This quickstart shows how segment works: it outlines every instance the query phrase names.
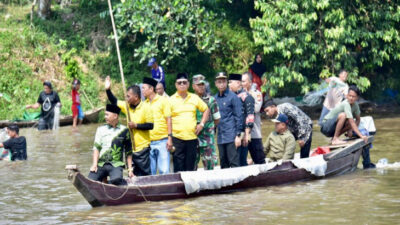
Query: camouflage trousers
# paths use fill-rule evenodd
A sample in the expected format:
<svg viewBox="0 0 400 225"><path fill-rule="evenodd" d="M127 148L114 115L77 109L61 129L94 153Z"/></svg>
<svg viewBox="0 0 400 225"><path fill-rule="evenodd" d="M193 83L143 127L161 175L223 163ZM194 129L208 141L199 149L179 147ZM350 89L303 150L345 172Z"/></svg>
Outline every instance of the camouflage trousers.
<svg viewBox="0 0 400 225"><path fill-rule="evenodd" d="M201 158L203 164L204 170L213 170L216 165L218 165L218 157L216 153L216 150L215 145L212 144L207 146L202 147L198 147L197 152L196 164L197 166Z"/></svg>

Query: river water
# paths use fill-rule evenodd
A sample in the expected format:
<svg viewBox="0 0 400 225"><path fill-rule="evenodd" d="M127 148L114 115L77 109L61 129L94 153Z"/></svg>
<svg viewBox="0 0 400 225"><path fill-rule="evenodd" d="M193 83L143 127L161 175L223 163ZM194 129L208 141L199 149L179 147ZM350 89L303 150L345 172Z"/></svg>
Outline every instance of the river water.
<svg viewBox="0 0 400 225"><path fill-rule="evenodd" d="M67 179L67 174L64 168L66 164L77 164L83 173L87 175L91 162L91 151L97 124L80 126L77 132L72 131L70 127L62 127L56 132L40 132L35 129L22 129L20 134L26 136L28 143L28 162L0 162L0 183L1 187L0 202L0 224L164 224L328 224L400 224L400 169L380 169L362 170L359 163L359 169L352 173L332 178L265 188L258 188L241 192L178 200L109 207L92 208ZM378 132L371 153L372 162L376 162L381 158L386 158L391 162L400 162L400 118L375 119ZM313 146L325 144L328 140L314 127ZM268 134L272 129L272 123L264 121L263 128L264 134Z"/></svg>

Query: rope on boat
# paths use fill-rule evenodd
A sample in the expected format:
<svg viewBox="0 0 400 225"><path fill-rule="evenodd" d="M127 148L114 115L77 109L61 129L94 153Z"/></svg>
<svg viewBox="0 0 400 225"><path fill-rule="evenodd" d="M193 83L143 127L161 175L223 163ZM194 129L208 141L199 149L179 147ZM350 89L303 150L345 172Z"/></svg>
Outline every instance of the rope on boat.
<svg viewBox="0 0 400 225"><path fill-rule="evenodd" d="M108 195L105 189L104 183L102 182L101 182L105 196L110 199L115 201L120 199L125 196L129 189L129 187L130 186L126 185L126 189L122 195L117 198L114 198Z"/></svg>
<svg viewBox="0 0 400 225"><path fill-rule="evenodd" d="M120 196L116 198L112 198L114 197L108 195L105 189L105 186L103 182L101 182L105 196L111 200L114 200L115 201L120 199L124 197L128 191L129 189L129 185L126 185L126 188L123 194ZM135 185L136 186L130 186L136 188L140 193L143 199L147 202L148 202L148 201L141 189L140 190L139 186Z"/></svg>

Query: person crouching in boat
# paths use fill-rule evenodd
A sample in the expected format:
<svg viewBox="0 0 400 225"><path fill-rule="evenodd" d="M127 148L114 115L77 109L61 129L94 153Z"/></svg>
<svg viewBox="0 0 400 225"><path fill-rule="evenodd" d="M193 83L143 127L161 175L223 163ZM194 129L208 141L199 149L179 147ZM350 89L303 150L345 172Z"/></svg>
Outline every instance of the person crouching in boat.
<svg viewBox="0 0 400 225"><path fill-rule="evenodd" d="M81 125L84 117L84 114L81 107L80 96L79 92L78 92L80 88L80 82L78 79L74 79L74 80L72 83L72 89L71 93L72 99L72 104L71 108L73 115L73 129L74 127L75 129L78 124L78 119L79 121L79 125Z"/></svg>
<svg viewBox="0 0 400 225"><path fill-rule="evenodd" d="M124 154L127 156L128 174L129 177L133 177L132 160L132 145L128 128L119 123L118 119L120 111L119 106L109 104L106 106L105 117L106 124L98 128L96 132L93 150L93 161L88 178L97 181L101 181L108 176L110 177L110 183L116 185L126 185L126 182L123 178L123 169L125 165L123 158Z"/></svg>
<svg viewBox="0 0 400 225"><path fill-rule="evenodd" d="M40 130L53 129L54 121L54 109L57 105L61 106L60 98L59 97L57 93L58 92L53 91L52 85L50 81L46 81L42 84L44 89L40 94L36 103L31 105L27 105L25 109L29 109L31 108L36 109L40 107L41 105L41 113L38 125L38 130Z"/></svg>
<svg viewBox="0 0 400 225"><path fill-rule="evenodd" d="M264 103L264 110L267 116L271 118L276 118L280 114L285 114L288 118L288 128L293 135L297 141L300 148L300 158L305 158L309 157L310 147L311 149L312 135L312 131L313 123L309 116L303 112L300 108L290 103L283 103L278 105L271 99L267 99Z"/></svg>
<svg viewBox="0 0 400 225"><path fill-rule="evenodd" d="M105 82L105 87L107 96L112 105L117 105L121 110L121 112L125 114L129 113L131 121L128 122L128 126L132 131L134 140L134 147L132 155L132 159L134 164L134 170L133 172L135 176L145 176L151 174L150 165L150 130L152 130L154 126L153 113L151 107L148 103L141 101L141 91L139 85L133 85L127 88L126 96L127 102L118 100L113 94L110 89L111 85L111 80L108 75Z"/></svg>
<svg viewBox="0 0 400 225"><path fill-rule="evenodd" d="M0 148L3 148L8 150L11 155L11 161L20 160L26 160L27 158L27 150L26 152L27 147L26 140L24 136L19 136L19 129L17 125L11 125L7 127L7 133L10 138L6 141L2 143L0 143Z"/></svg>
<svg viewBox="0 0 400 225"><path fill-rule="evenodd" d="M347 143L339 139L339 136L347 132L348 136L351 137L353 132L354 131L359 137L363 139L366 144L368 142L368 138L361 133L358 128L360 121L360 109L357 101L359 97L360 92L357 86L353 85L349 87L349 89L346 100L340 103L325 116L321 125L321 131L324 135L328 137L332 137L332 145L342 144ZM356 121L353 121L355 117Z"/></svg>
<svg viewBox="0 0 400 225"><path fill-rule="evenodd" d="M275 123L275 131L271 132L264 145L265 156L270 152L269 157L271 161L286 160L290 160L294 158L294 154L296 146L296 142L294 137L292 133L288 129L288 125L289 121L287 116L284 114L279 114L277 118L270 120Z"/></svg>

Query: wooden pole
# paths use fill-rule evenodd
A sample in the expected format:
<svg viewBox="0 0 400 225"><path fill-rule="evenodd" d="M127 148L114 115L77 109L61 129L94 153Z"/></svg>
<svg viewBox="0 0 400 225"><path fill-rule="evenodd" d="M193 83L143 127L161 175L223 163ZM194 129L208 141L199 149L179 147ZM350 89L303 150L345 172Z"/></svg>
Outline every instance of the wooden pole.
<svg viewBox="0 0 400 225"><path fill-rule="evenodd" d="M91 106L93 110L95 107L94 106L86 94L86 93L83 89L82 91L85 97Z"/></svg>
<svg viewBox="0 0 400 225"><path fill-rule="evenodd" d="M115 25L114 20L111 2L111 0L108 0L109 11L111 19L113 31L115 42L117 53L119 64L121 79L123 85L123 89L125 101L126 105L125 104L127 114L127 118L128 130L129 130L132 144L132 148L134 152L135 150L135 144L134 139L133 130L129 128L129 123L131 120L130 115L128 102L126 98L127 94L126 91L126 87L124 77L123 69L122 64L119 47L117 34ZM124 159L125 161L125 156Z"/></svg>

